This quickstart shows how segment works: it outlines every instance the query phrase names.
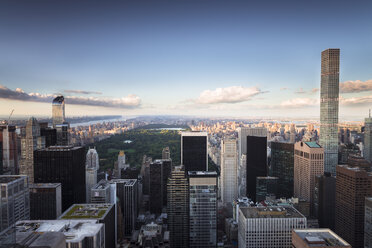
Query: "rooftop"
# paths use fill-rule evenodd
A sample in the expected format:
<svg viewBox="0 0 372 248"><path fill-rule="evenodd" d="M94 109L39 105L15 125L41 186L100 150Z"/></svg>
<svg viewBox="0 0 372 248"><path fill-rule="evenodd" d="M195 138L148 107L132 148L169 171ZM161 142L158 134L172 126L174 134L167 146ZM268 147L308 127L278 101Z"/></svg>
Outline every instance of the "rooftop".
<svg viewBox="0 0 372 248"><path fill-rule="evenodd" d="M303 215L294 208L290 206L276 206L258 207L252 206L254 207L244 207L240 208L243 214L247 219L250 218L305 218Z"/></svg>
<svg viewBox="0 0 372 248"><path fill-rule="evenodd" d="M196 177L200 176L204 177L213 176L213 177L217 176L217 172L215 171L189 171L188 174L189 176Z"/></svg>
<svg viewBox="0 0 372 248"><path fill-rule="evenodd" d="M135 185L136 181L137 183L137 179L113 179L108 182L113 183L120 183L124 184L128 186L131 186Z"/></svg>
<svg viewBox="0 0 372 248"><path fill-rule="evenodd" d="M103 219L109 211L113 208L114 204L74 204L67 210L63 213L59 219Z"/></svg>
<svg viewBox="0 0 372 248"><path fill-rule="evenodd" d="M40 150L45 151L64 151L75 150L83 148L80 146L75 146L77 147L71 146L50 146L50 147L42 149Z"/></svg>
<svg viewBox="0 0 372 248"><path fill-rule="evenodd" d="M307 243L308 246L320 247L324 246L325 247L335 247L333 246L342 247L351 247L350 244L349 244L336 234L332 231L329 229L323 228L325 229L296 229L292 231L297 234L303 241Z"/></svg>
<svg viewBox="0 0 372 248"><path fill-rule="evenodd" d="M36 183L35 184L31 184L30 183L29 188L56 188L61 186L61 183Z"/></svg>
<svg viewBox="0 0 372 248"><path fill-rule="evenodd" d="M207 132L195 131L182 131L181 134L181 136L206 136L207 138L208 134Z"/></svg>
<svg viewBox="0 0 372 248"><path fill-rule="evenodd" d="M55 97L53 100L53 104L62 104L64 101L64 97L62 95Z"/></svg>
<svg viewBox="0 0 372 248"><path fill-rule="evenodd" d="M313 148L321 148L321 147L318 143L314 142L304 142L308 147Z"/></svg>
<svg viewBox="0 0 372 248"><path fill-rule="evenodd" d="M109 181L103 179L101 180L97 183L97 184L92 187L92 189L97 189L97 190L101 189L105 189L109 187L110 187L110 185Z"/></svg>

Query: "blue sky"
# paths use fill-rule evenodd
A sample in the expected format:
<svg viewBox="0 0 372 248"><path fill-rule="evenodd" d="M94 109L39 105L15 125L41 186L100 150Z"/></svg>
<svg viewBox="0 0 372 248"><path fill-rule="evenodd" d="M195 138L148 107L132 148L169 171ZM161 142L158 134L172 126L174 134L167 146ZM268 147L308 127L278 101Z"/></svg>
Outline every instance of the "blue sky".
<svg viewBox="0 0 372 248"><path fill-rule="evenodd" d="M336 47L341 49L341 65L340 82L352 81L347 84L356 87L341 94L340 116L365 117L372 102L372 18L372 1L214 1L210 0L166 1L13 1L0 1L0 91L0 114L7 114L14 107L17 114L49 115L52 107L48 103L49 95L61 93L67 96L67 115L102 114L175 114L237 116L317 116L320 78L320 54L323 49ZM13 94L17 87L23 94L40 93L43 99L17 96Z"/></svg>

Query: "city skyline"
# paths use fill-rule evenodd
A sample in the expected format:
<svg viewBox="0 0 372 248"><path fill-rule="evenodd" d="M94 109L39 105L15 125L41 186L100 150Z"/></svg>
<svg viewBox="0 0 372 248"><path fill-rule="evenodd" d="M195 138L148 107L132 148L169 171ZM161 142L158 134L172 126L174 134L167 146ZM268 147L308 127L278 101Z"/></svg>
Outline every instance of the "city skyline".
<svg viewBox="0 0 372 248"><path fill-rule="evenodd" d="M0 115L8 115L13 108L16 115L51 115L50 102L57 93L65 96L67 116L102 114L137 115L176 114L208 116L225 116L248 117L253 116L312 117L319 116L320 52L328 48L340 48L340 119L348 117L363 119L368 113L372 100L371 48L366 41L371 39L371 33L365 32L372 25L368 15L372 2L361 2L357 5L344 1L301 3L286 1L282 2L250 3L236 1L232 4L221 1L159 1L113 2L108 5L93 1L76 3L69 1L63 3L39 1L17 3L3 0L0 4L0 30L3 36L0 46ZM326 11L331 8L335 11Z"/></svg>

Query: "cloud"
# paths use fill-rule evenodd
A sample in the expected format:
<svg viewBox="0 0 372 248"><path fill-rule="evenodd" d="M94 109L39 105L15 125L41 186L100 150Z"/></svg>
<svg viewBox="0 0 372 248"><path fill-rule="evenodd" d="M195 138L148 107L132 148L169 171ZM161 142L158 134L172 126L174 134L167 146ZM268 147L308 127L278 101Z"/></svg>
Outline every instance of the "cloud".
<svg viewBox="0 0 372 248"><path fill-rule="evenodd" d="M314 88L311 90L304 90L303 88L299 88L298 90L293 93L298 94L304 94L308 93L309 94L313 94L319 91L319 88Z"/></svg>
<svg viewBox="0 0 372 248"><path fill-rule="evenodd" d="M341 104L348 106L357 105L365 105L372 104L372 95L368 96L356 97L349 98L346 98L340 97L340 100Z"/></svg>
<svg viewBox="0 0 372 248"><path fill-rule="evenodd" d="M265 93L256 87L252 87L248 88L249 87L235 86L223 88L218 88L214 90L206 90L202 92L196 101L196 103L203 104L207 104L228 103L236 103L243 102L251 100L253 96L260 94Z"/></svg>
<svg viewBox="0 0 372 248"><path fill-rule="evenodd" d="M100 98L94 97L72 96L66 96L65 98L66 104L84 105L91 106L109 107L116 108L135 108L141 106L141 99L137 95L131 94L127 96L120 98ZM18 88L16 90L12 90L0 84L0 98L7 99L23 101L40 102L44 102L51 103L53 99L56 95L52 94L28 93L24 92L22 89Z"/></svg>
<svg viewBox="0 0 372 248"><path fill-rule="evenodd" d="M319 99L307 98L293 98L295 99L290 99L282 102L280 105L283 108L295 108L308 107L313 106L319 104Z"/></svg>
<svg viewBox="0 0 372 248"><path fill-rule="evenodd" d="M360 80L352 81L348 81L340 83L340 92L343 93L356 93L361 92L372 91L372 79L365 81L364 82Z"/></svg>
<svg viewBox="0 0 372 248"><path fill-rule="evenodd" d="M296 91L294 92L297 94L303 94L307 92L302 89L304 88L300 88Z"/></svg>
<svg viewBox="0 0 372 248"><path fill-rule="evenodd" d="M85 95L92 94L97 94L102 95L102 92L92 91L76 90L64 90L65 93L80 94L87 94Z"/></svg>

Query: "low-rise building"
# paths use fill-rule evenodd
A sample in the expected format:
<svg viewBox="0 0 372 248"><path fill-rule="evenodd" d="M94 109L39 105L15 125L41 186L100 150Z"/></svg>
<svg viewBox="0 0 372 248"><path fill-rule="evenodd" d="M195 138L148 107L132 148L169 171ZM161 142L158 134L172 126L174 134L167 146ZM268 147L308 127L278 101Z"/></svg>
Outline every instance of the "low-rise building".
<svg viewBox="0 0 372 248"><path fill-rule="evenodd" d="M292 248L321 248L325 247L344 248L351 248L351 245L349 244L335 233L329 229L323 228L319 229L294 229L292 232Z"/></svg>

